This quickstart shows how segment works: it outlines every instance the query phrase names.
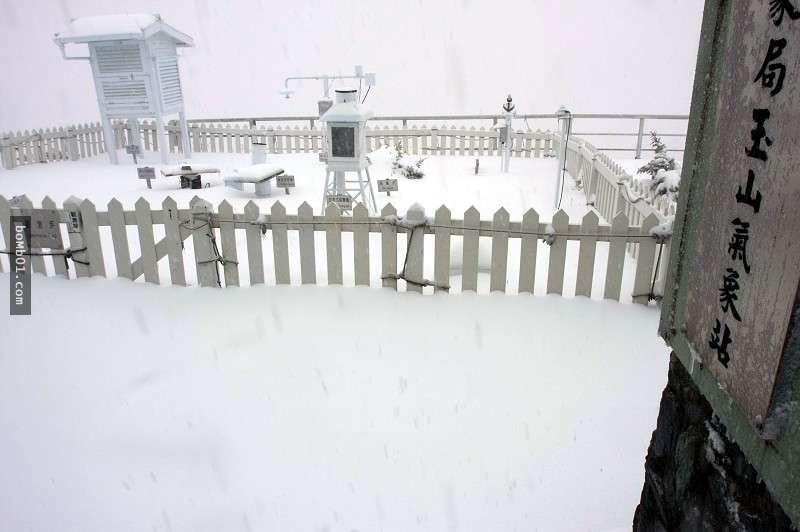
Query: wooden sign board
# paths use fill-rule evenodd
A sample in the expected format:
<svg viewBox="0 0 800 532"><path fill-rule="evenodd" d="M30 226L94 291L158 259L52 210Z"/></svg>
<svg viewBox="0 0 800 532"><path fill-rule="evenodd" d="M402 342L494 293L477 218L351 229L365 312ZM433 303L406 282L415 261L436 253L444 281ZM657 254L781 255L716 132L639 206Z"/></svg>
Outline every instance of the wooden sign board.
<svg viewBox="0 0 800 532"><path fill-rule="evenodd" d="M345 194L327 194L326 198L328 204L332 203L341 211L348 211L352 210L352 198L349 194L343 193Z"/></svg>
<svg viewBox="0 0 800 532"><path fill-rule="evenodd" d="M154 167L141 167L137 169L138 179L145 179L147 180L156 178L155 171Z"/></svg>
<svg viewBox="0 0 800 532"><path fill-rule="evenodd" d="M151 180L155 178L155 169L152 167L139 167L137 169L138 179L146 179L148 189L152 188L151 184Z"/></svg>
<svg viewBox="0 0 800 532"><path fill-rule="evenodd" d="M287 175L286 174L282 175L276 176L276 186L283 188L286 194L291 194L289 189L295 187L295 179L293 175Z"/></svg>
<svg viewBox="0 0 800 532"><path fill-rule="evenodd" d="M63 243L60 228L60 218L59 211L55 209L19 209L18 211L20 216L30 216L31 222L30 232L32 249L40 249L45 248L57 250L63 249ZM15 208L15 215L17 211Z"/></svg>
<svg viewBox="0 0 800 532"><path fill-rule="evenodd" d="M291 188L295 187L295 176L291 175L280 175L276 177L276 186L280 188Z"/></svg>
<svg viewBox="0 0 800 532"><path fill-rule="evenodd" d="M398 191L398 179L391 179L377 180L378 188L379 192L387 192L387 194Z"/></svg>
<svg viewBox="0 0 800 532"><path fill-rule="evenodd" d="M135 144L129 144L125 146L126 152L126 153L133 156L134 163L135 165L138 161L137 160L137 156L140 155L141 151L140 146Z"/></svg>
<svg viewBox="0 0 800 532"><path fill-rule="evenodd" d="M681 205L677 217L678 241L673 244L672 295L666 294L660 331L675 346L688 344L696 361L705 365L756 430L779 408L780 390L776 388L784 363L784 347L800 279L800 139L800 11L787 9L786 1L773 10L766 0L745 0L727 3L721 16L726 17L725 31L705 66L700 58L681 191ZM708 68L711 74L702 80L701 68ZM800 8L800 0L790 2Z"/></svg>

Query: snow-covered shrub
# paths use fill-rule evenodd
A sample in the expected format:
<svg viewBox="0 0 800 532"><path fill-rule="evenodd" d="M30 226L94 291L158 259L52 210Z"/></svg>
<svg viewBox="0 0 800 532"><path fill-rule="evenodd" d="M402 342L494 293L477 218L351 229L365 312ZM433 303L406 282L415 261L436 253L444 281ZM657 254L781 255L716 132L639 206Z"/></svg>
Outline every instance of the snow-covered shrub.
<svg viewBox="0 0 800 532"><path fill-rule="evenodd" d="M658 171L655 177L652 181L650 187L656 197L663 195L667 196L674 201L677 200L678 191L680 182L680 171L676 170L658 170Z"/></svg>
<svg viewBox="0 0 800 532"><path fill-rule="evenodd" d="M637 172L649 174L651 178L655 178L659 170L666 170L664 171L676 170L677 164L674 158L667 152L667 147L655 132L651 132L651 144L655 150L655 154L652 160L645 165L639 168Z"/></svg>
<svg viewBox="0 0 800 532"><path fill-rule="evenodd" d="M677 200L678 189L680 182L680 165L676 162L674 157L670 155L665 144L655 132L651 132L651 144L655 151L653 159L645 165L638 169L638 174L646 174L650 176L649 180L641 179L642 183L646 181L655 197L666 195L673 200Z"/></svg>
<svg viewBox="0 0 800 532"><path fill-rule="evenodd" d="M407 154L401 142L394 145L395 157L392 163L392 169L393 173L397 173L409 179L420 179L425 176L422 166L426 158L417 158L415 162L412 157Z"/></svg>

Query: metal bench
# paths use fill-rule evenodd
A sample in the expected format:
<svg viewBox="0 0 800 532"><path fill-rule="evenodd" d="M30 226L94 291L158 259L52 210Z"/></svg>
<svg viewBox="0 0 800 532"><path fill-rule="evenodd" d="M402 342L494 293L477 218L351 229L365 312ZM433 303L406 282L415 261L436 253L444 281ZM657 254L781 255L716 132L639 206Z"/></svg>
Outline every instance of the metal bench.
<svg viewBox="0 0 800 532"><path fill-rule="evenodd" d="M180 184L182 189L186 188L197 189L202 188L201 175L208 173L220 173L219 169L215 167L195 165L181 165L180 167L176 167L163 169L159 172L165 177L174 176L180 177Z"/></svg>
<svg viewBox="0 0 800 532"><path fill-rule="evenodd" d="M255 184L255 197L267 197L271 196L271 184L270 180L284 173L284 170L276 165L263 163L250 166L239 170L233 175L224 178L225 185L243 192L244 188L244 184Z"/></svg>

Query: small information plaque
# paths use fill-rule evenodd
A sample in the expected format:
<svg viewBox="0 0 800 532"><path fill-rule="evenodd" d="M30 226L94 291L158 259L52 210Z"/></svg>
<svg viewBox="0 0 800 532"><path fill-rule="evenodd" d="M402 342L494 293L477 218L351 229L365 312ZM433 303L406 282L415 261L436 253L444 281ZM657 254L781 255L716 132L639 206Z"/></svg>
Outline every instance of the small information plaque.
<svg viewBox="0 0 800 532"><path fill-rule="evenodd" d="M327 194L327 203L331 203L335 205L340 211L348 211L352 210L352 198L349 194L346 193L342 194Z"/></svg>
<svg viewBox="0 0 800 532"><path fill-rule="evenodd" d="M155 178L155 169L152 167L137 167L138 179L146 179L148 189L152 188L151 184L151 180Z"/></svg>
<svg viewBox="0 0 800 532"><path fill-rule="evenodd" d="M295 187L295 176L291 175L281 175L276 177L276 186L280 188L284 188L286 195L290 193L289 189Z"/></svg>
<svg viewBox="0 0 800 532"><path fill-rule="evenodd" d="M378 188L379 192L386 192L388 197L393 192L398 191L398 179L388 178L390 179L377 180Z"/></svg>

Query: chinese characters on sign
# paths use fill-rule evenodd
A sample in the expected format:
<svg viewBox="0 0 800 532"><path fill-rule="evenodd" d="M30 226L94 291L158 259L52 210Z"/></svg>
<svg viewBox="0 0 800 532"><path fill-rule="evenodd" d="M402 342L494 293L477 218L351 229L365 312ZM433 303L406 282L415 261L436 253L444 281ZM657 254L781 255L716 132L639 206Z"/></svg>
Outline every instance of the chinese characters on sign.
<svg viewBox="0 0 800 532"><path fill-rule="evenodd" d="M753 127L750 132L750 145L743 148L750 161L746 182L738 185L734 196L737 204L741 205L740 214L730 221L730 240L728 246L730 265L725 268L719 292L719 306L721 315L714 320L708 345L716 353L717 361L727 369L731 359L730 348L736 345L734 332L729 325L737 326L733 322L743 322L736 305L739 290L747 281L751 268L747 253L751 217L758 215L763 197L757 187L758 177L769 158L768 150L776 140L768 136L767 123L772 115L769 107L752 108ZM783 90L788 69L781 59L787 44L787 38L771 38L762 64L753 82L759 83L763 89L769 89L769 97L775 97ZM779 28L785 14L792 20L800 19L800 14L789 1L771 0L768 14Z"/></svg>

